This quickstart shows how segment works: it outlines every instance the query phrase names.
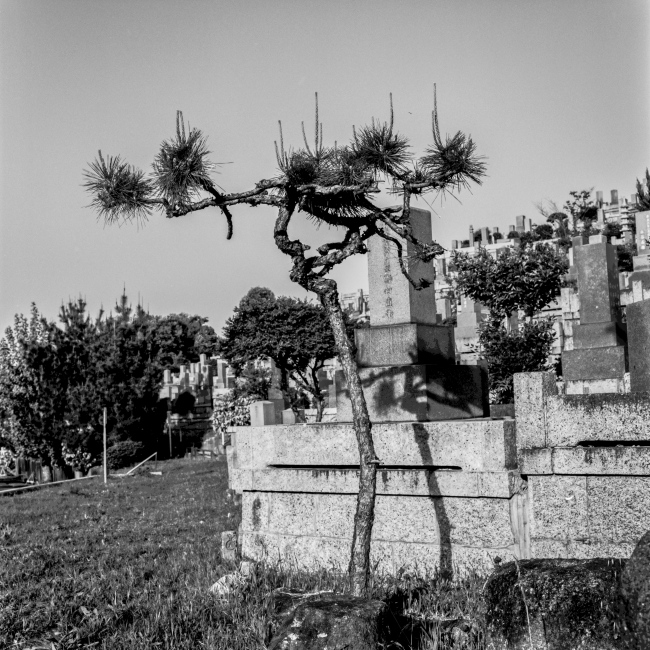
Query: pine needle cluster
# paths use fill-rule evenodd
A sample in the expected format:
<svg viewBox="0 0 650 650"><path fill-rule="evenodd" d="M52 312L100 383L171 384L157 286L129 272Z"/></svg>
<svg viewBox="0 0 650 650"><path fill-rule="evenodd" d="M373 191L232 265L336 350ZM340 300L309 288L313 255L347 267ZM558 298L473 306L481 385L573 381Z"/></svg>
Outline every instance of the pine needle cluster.
<svg viewBox="0 0 650 650"><path fill-rule="evenodd" d="M85 181L83 185L92 196L91 206L98 212L98 218L104 219L107 224L111 224L134 220L138 222L146 221L150 212L150 207L147 202L154 192L154 184L146 178L144 172L121 160L119 156L108 156L104 158L100 150L97 159L89 164L89 169L84 171Z"/></svg>
<svg viewBox="0 0 650 650"><path fill-rule="evenodd" d="M208 160L210 152L207 147L207 139L199 129L191 129L186 133L182 113L177 111L176 137L162 143L160 150L153 163L154 181L157 192L173 206L186 204L199 194L200 190L209 191L214 187L209 174L215 170L216 165Z"/></svg>

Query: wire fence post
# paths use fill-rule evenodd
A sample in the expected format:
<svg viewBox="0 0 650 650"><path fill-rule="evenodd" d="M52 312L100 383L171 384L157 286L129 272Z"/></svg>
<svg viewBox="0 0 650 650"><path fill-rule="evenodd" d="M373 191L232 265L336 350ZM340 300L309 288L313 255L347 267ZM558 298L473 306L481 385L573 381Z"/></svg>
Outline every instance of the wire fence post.
<svg viewBox="0 0 650 650"><path fill-rule="evenodd" d="M103 451L104 449L103 461L104 484L107 484L107 435L106 431L107 419L107 410L104 406L103 413Z"/></svg>

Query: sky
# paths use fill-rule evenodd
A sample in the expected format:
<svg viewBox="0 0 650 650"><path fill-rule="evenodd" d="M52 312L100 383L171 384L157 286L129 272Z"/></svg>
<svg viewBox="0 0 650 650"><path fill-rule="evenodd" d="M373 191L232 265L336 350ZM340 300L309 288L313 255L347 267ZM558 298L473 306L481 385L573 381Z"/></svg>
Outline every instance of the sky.
<svg viewBox="0 0 650 650"><path fill-rule="evenodd" d="M432 211L434 239L448 248L451 239L466 239L469 225L507 228L520 213L541 222L534 204L545 198L563 203L571 190L592 188L629 197L650 162L650 4L643 0L361 0L239 0L110 0L0 0L0 332L13 323L14 313L28 313L32 301L48 319L56 320L61 303L83 296L94 316L101 306L109 311L123 291L155 315L183 312L205 316L218 332L248 289L266 285L278 295L307 296L304 290L289 280L290 260L276 249L272 235L274 212L270 207L235 207L234 238L228 242L222 213L212 209L170 220L155 213L146 226L107 227L98 219L82 186L83 171L99 149L148 171L161 142L173 136L176 110L207 135L213 161L220 164L215 181L227 192L241 191L277 174L274 144L282 120L285 145L301 146L301 122L312 132L316 91L326 144L348 142L354 126L389 117L389 93L393 95L396 129L410 139L415 154L430 145L434 82L437 86L439 118L442 133L469 132L489 166L484 183L455 197L429 197L415 205ZM341 294L368 287L366 258L358 255L333 272ZM319 242L341 234L299 219L289 234Z"/></svg>

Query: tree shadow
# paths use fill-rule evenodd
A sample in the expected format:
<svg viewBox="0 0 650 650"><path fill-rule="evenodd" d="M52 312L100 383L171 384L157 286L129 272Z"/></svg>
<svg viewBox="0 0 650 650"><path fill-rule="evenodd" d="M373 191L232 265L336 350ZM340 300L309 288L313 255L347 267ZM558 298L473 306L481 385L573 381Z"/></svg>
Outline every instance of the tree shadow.
<svg viewBox="0 0 650 650"><path fill-rule="evenodd" d="M417 423L413 423L414 438L422 460L422 464L431 469L426 469L429 497L433 502L439 533L439 572L442 577L452 580L453 576L451 541L451 527L444 503L443 498L434 466L433 458L429 444L429 433L424 425Z"/></svg>

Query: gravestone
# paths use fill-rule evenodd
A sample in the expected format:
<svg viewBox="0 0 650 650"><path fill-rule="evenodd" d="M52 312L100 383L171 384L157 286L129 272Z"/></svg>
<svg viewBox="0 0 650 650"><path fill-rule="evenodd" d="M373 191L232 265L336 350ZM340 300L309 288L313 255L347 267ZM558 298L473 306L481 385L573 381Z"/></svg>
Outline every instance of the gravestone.
<svg viewBox="0 0 650 650"><path fill-rule="evenodd" d="M276 411L275 404L269 400L253 402L249 407L250 411L251 426L254 427L268 426L282 423L281 419L276 419Z"/></svg>
<svg viewBox="0 0 650 650"><path fill-rule="evenodd" d="M628 346L630 381L630 392L650 391L650 299L628 304L626 310L628 337Z"/></svg>
<svg viewBox="0 0 650 650"><path fill-rule="evenodd" d="M357 362L371 421L419 421L482 417L488 415L487 379L485 369L476 366L454 364L456 356L453 327L437 325L433 264L416 261L409 261L409 270L414 278L424 278L432 282L429 287L417 292L400 271L395 245L377 236L368 239L369 287L373 300L371 314L371 327L356 330ZM431 242L431 220L429 211L411 208L411 223L415 237L424 242ZM337 372L337 420L352 421L351 406L343 372ZM410 260L415 252L411 244L402 243Z"/></svg>
<svg viewBox="0 0 650 650"><path fill-rule="evenodd" d="M627 330L620 318L620 303L619 280L616 248L607 242L605 236L593 235L586 244L583 237L574 237L574 272L577 279L580 298L580 325L573 325L573 350L562 352L562 368L568 394L623 392L623 378L627 370Z"/></svg>

